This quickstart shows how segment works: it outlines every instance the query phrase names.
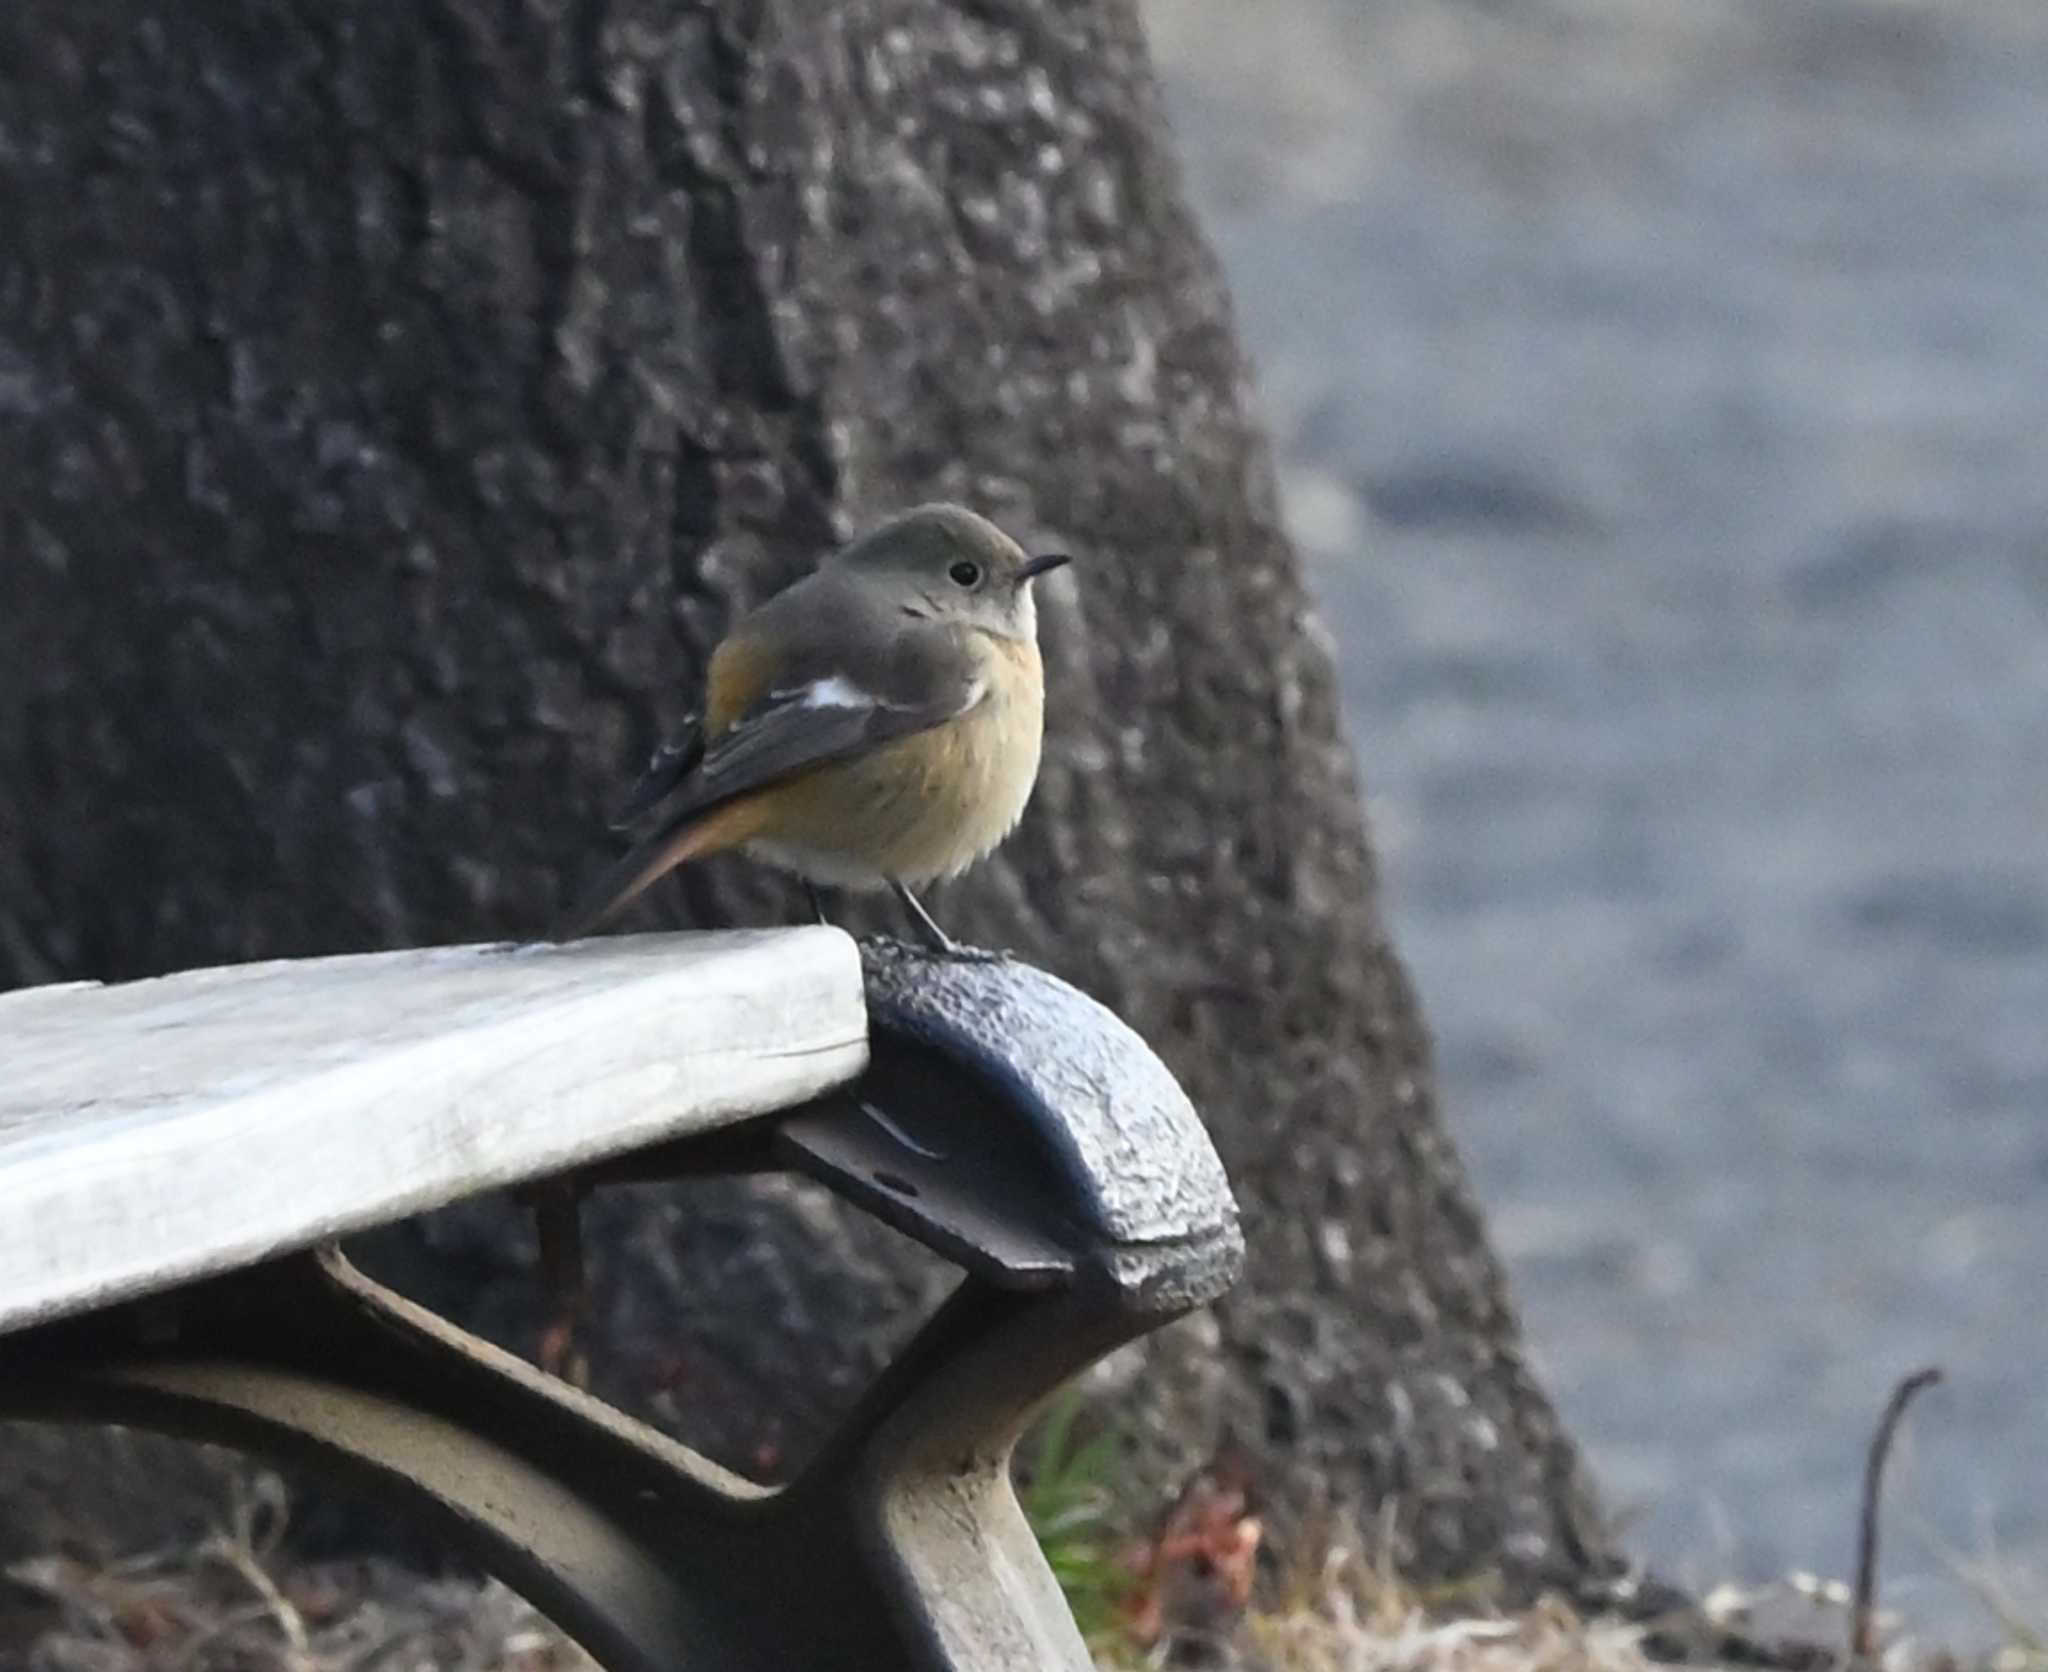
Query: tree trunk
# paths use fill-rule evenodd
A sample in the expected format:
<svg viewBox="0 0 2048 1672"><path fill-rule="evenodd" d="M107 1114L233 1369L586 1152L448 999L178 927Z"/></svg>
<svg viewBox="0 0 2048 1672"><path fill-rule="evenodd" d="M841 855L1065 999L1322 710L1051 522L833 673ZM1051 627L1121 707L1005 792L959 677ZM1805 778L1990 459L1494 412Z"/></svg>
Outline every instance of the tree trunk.
<svg viewBox="0 0 2048 1672"><path fill-rule="evenodd" d="M955 934L1013 948L1097 993L1158 1046L1206 1114L1239 1193L1253 1252L1247 1281L1215 1314L1169 1332L1118 1386L1139 1478L1164 1483L1228 1443L1247 1453L1283 1541L1326 1499L1368 1518L1391 1505L1398 1557L1417 1574L1581 1578L1610 1559L1571 1445L1525 1365L1501 1273L1434 1105L1425 1031L1383 929L1327 652L1280 529L1270 467L1218 273L1188 216L1129 0L871 0L858 4L443 0L302 7L210 0L147 18L123 0L17 0L0 19L0 536L7 606L0 613L0 973L18 983L536 932L606 855L602 815L663 725L683 712L722 625L864 521L919 498L961 498L1078 563L1044 591L1050 740L1035 804L1002 856L934 901ZM622 1194L599 1207L597 1385L749 1468L786 1467L936 1279L895 1241L772 1183ZM522 1220L478 1206L375 1241L368 1257L479 1326L526 1346L534 1295ZM784 882L741 862L710 864L658 889L632 926L786 921L800 908Z"/></svg>

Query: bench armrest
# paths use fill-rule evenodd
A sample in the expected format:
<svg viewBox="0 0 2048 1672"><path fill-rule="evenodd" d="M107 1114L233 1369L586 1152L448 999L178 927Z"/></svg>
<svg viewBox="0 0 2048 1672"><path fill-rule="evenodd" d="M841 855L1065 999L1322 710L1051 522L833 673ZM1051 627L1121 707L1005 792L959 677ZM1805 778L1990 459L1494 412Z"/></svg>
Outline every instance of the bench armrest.
<svg viewBox="0 0 2048 1672"><path fill-rule="evenodd" d="M332 1250L289 1258L140 1302L0 1338L0 1414L111 1420L169 1429L323 1466L360 1478L437 1525L619 1672L896 1667L956 1672L1085 1672L1092 1665L1009 1484L1009 1457L1025 1424L1060 1383L1101 1355L1224 1291L1242 1263L1242 1242L1222 1170L1185 1096L1142 1042L1107 1010L1046 974L1007 960L944 960L878 942L862 948L871 1061L859 1080L763 1124L760 1162L796 1166L962 1265L967 1275L800 1477L778 1490L754 1485L367 1281ZM688 1141L591 1176L694 1166Z"/></svg>

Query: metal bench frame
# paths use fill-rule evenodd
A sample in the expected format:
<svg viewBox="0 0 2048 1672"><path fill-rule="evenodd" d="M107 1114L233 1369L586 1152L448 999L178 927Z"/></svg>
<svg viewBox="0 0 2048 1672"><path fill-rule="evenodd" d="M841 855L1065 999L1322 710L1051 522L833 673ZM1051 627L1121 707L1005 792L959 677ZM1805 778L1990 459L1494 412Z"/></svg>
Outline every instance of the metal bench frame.
<svg viewBox="0 0 2048 1672"><path fill-rule="evenodd" d="M1010 1455L1029 1417L1063 1381L1105 1353L1216 1297L1236 1278L1243 1248L1222 1168L1183 1093L1149 1049L1109 1011L1046 974L1006 959L940 959L887 941L863 944L871 1065L856 1083L794 1111L624 1158L580 1175L576 1187L732 1168L789 1168L806 1174L964 1268L964 1281L892 1363L813 1463L785 1488L756 1486L367 1280L329 1247L0 1337L0 1415L156 1428L338 1472L420 1518L536 1604L613 1672L944 1668L967 1672L1084 1671L1092 1662L1009 1484Z"/></svg>

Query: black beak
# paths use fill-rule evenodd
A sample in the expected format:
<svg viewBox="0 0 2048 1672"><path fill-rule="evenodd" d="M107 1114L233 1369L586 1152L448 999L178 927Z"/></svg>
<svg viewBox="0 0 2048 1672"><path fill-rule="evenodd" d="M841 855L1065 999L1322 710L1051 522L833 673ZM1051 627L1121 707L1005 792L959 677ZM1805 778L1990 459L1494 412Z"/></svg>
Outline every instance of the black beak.
<svg viewBox="0 0 2048 1672"><path fill-rule="evenodd" d="M1063 553L1050 553L1032 557L1018 571L1018 585L1023 585L1047 573L1071 563L1071 555Z"/></svg>

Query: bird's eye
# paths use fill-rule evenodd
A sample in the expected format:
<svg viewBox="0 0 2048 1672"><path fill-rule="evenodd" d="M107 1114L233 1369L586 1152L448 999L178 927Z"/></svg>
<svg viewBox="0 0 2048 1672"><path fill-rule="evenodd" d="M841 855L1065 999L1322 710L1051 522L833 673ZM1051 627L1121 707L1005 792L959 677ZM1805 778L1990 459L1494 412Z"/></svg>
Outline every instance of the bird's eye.
<svg viewBox="0 0 2048 1672"><path fill-rule="evenodd" d="M962 560L953 564L949 570L949 577L962 588L971 588L979 583L982 573L980 566L971 561Z"/></svg>

